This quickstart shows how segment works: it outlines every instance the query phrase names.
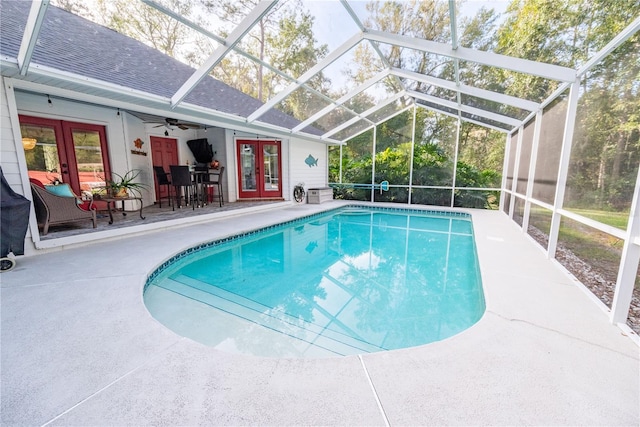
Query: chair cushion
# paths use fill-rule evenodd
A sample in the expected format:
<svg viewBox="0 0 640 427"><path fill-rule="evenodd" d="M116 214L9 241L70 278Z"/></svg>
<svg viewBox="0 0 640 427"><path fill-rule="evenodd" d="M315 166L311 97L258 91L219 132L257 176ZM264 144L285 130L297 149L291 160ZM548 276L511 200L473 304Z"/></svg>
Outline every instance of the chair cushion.
<svg viewBox="0 0 640 427"><path fill-rule="evenodd" d="M73 192L69 184L64 183L56 185L44 185L45 189L51 193L64 197L71 197L75 198L79 207L84 210L89 211L91 207L91 201L84 201L78 198Z"/></svg>
<svg viewBox="0 0 640 427"><path fill-rule="evenodd" d="M72 197L76 198L76 196L73 192L71 188L68 184L60 184L58 185L45 185L45 189L51 193L55 194L59 196L68 197Z"/></svg>

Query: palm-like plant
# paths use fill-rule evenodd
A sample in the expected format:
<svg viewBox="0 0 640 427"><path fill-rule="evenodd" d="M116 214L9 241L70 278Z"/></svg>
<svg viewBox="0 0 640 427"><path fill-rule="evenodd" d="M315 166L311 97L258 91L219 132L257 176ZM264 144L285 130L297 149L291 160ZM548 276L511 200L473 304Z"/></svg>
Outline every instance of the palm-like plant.
<svg viewBox="0 0 640 427"><path fill-rule="evenodd" d="M106 181L105 186L112 197L128 197L130 192L134 197L141 197L141 190L146 189L148 185L138 182L134 182L140 173L140 170L131 170L122 175L112 172L111 174L112 178Z"/></svg>

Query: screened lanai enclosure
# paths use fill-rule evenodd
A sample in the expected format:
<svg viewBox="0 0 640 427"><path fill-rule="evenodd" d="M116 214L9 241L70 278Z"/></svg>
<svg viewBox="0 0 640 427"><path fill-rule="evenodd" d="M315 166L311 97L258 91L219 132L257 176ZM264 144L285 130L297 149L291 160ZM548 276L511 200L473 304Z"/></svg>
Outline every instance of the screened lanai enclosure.
<svg viewBox="0 0 640 427"><path fill-rule="evenodd" d="M402 1L108 0L50 0L52 4L138 40L194 68L192 75L172 88L155 88L174 112L192 112L196 124L209 115L236 127L249 126L279 135L293 135L327 145L327 178L336 199L500 210L586 286L611 312L611 320L640 332L640 33L640 2L636 0L523 0L501 1L413 0ZM185 107L206 90L205 77L210 76L261 102L253 106L233 106L220 99L220 108ZM31 10L18 60L19 69L26 74L49 1L35 1ZM274 120L282 112L296 120Z"/></svg>

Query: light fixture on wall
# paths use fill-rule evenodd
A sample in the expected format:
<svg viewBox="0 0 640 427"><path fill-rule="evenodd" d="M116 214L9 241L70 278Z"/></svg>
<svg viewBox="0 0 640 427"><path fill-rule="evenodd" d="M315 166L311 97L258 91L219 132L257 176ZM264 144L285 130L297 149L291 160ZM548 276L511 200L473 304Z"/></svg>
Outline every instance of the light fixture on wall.
<svg viewBox="0 0 640 427"><path fill-rule="evenodd" d="M165 136L169 136L169 134L168 130L165 130L164 134Z"/></svg>
<svg viewBox="0 0 640 427"><path fill-rule="evenodd" d="M23 147L25 151L31 150L36 147L37 140L38 139L34 138L23 137L22 140Z"/></svg>
<svg viewBox="0 0 640 427"><path fill-rule="evenodd" d="M52 101L49 95L47 95L47 102L49 107L51 108L53 105L52 106Z"/></svg>

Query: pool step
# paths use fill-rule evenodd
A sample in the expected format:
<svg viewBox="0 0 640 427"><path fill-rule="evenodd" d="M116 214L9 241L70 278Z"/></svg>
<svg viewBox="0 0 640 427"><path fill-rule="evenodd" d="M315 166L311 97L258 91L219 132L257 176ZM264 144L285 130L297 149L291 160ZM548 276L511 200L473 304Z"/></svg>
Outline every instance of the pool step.
<svg viewBox="0 0 640 427"><path fill-rule="evenodd" d="M356 354L380 351L384 349L320 325L305 321L238 295L189 277L183 275L170 279L168 278L155 285L170 291L200 302L230 314L291 337L325 349L340 355Z"/></svg>

